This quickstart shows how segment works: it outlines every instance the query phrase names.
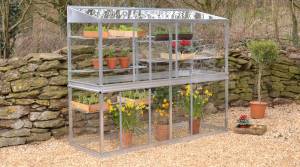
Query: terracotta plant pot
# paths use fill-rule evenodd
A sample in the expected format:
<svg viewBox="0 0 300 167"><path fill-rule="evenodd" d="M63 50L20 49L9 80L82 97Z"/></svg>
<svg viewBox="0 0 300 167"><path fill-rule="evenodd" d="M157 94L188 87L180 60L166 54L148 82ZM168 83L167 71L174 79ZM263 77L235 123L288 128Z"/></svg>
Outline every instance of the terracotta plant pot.
<svg viewBox="0 0 300 167"><path fill-rule="evenodd" d="M251 110L250 114L251 118L255 119L259 119L264 118L265 114L265 109L266 111L267 104L266 102L252 101L250 103L250 112Z"/></svg>
<svg viewBox="0 0 300 167"><path fill-rule="evenodd" d="M89 38L98 38L98 31L84 31L83 34L84 37ZM109 32L106 31L102 32L102 38L108 38L108 33Z"/></svg>
<svg viewBox="0 0 300 167"><path fill-rule="evenodd" d="M125 147L130 147L128 146L132 145L133 133L130 131L122 131L122 146Z"/></svg>
<svg viewBox="0 0 300 167"><path fill-rule="evenodd" d="M155 127L155 139L159 141L168 140L169 138L169 125L167 124L163 125L165 124L156 124Z"/></svg>
<svg viewBox="0 0 300 167"><path fill-rule="evenodd" d="M109 57L107 58L106 59L107 65L109 69L115 69L115 68L117 64L117 58L115 57Z"/></svg>
<svg viewBox="0 0 300 167"><path fill-rule="evenodd" d="M127 56L125 57L119 57L119 63L121 67L122 68L128 68L129 66L129 57Z"/></svg>
<svg viewBox="0 0 300 167"><path fill-rule="evenodd" d="M200 130L200 119L193 119L193 123L192 127L193 125L192 134L199 134ZM189 131L190 129L190 120L189 122Z"/></svg>
<svg viewBox="0 0 300 167"><path fill-rule="evenodd" d="M99 67L99 62L98 58L93 59L91 60L93 68L96 69L100 68Z"/></svg>

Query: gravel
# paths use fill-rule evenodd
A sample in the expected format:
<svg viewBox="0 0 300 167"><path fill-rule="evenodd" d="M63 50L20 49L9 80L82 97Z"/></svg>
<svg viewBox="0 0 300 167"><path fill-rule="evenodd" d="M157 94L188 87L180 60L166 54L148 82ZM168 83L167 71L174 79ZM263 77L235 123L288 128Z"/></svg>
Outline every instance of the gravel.
<svg viewBox="0 0 300 167"><path fill-rule="evenodd" d="M266 166L295 167L300 167L300 105L294 104L275 106L275 108L268 108L267 118L260 120L252 120L256 123L268 125L268 130L266 134L262 136L243 135L235 134L231 130L227 133L204 137L187 142L170 145L166 145L106 158L97 158L81 152L70 146L66 139L52 139L45 142L33 144L3 148L0 149L0 166L7 167L14 166L44 166L60 166L64 167L71 166L173 166L231 166L229 167L238 166L257 166L262 167ZM230 109L229 121L230 127L233 127L238 116L243 113L248 114L249 108L236 107Z"/></svg>

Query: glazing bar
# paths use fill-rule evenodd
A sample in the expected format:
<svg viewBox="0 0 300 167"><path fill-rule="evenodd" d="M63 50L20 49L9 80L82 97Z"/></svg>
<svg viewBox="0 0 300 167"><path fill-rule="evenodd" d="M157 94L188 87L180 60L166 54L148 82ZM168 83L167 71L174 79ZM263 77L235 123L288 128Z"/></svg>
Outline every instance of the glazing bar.
<svg viewBox="0 0 300 167"><path fill-rule="evenodd" d="M132 43L132 54L133 58L132 56L133 66L133 82L137 81L136 80L136 43L135 39L136 41L136 36L134 35L136 35L135 31L137 26L137 23L133 23L133 27L132 34L133 32Z"/></svg>
<svg viewBox="0 0 300 167"><path fill-rule="evenodd" d="M98 38L99 36L98 41L98 53L99 69L99 85L103 85L103 47L102 49L103 44L101 43L103 43L102 36L102 22L99 22L98 25Z"/></svg>
<svg viewBox="0 0 300 167"><path fill-rule="evenodd" d="M69 87L68 90L68 103L69 119L69 140L70 142L73 138L73 112L71 103L72 101L72 88Z"/></svg>
<svg viewBox="0 0 300 167"><path fill-rule="evenodd" d="M173 64L172 57L172 37L171 26L169 26L169 47L168 45L169 49L169 79L173 78L172 77L172 62Z"/></svg>
<svg viewBox="0 0 300 167"><path fill-rule="evenodd" d="M225 73L228 77L229 75L228 66L228 51L229 47L228 49L229 41L229 25L228 20L224 25L224 31L225 37L223 38L225 38L224 42L225 48ZM229 92L228 92L229 79L227 78L225 81L225 127L227 130L228 126L228 98Z"/></svg>
<svg viewBox="0 0 300 167"><path fill-rule="evenodd" d="M190 83L190 132L192 136L193 134L193 85L194 84Z"/></svg>
<svg viewBox="0 0 300 167"><path fill-rule="evenodd" d="M149 103L148 108L148 120L149 118L148 123L148 144L152 143L152 125L151 127L152 121L152 114L151 109L152 111L151 104L152 106L151 95L152 97L151 93L151 89L148 89L148 105Z"/></svg>
<svg viewBox="0 0 300 167"><path fill-rule="evenodd" d="M104 150L104 100L103 93L100 93L99 96L99 100L100 110L99 114L100 113L99 117L100 137L100 154L102 154Z"/></svg>
<svg viewBox="0 0 300 167"><path fill-rule="evenodd" d="M123 136L122 130L123 132L122 121L122 94L120 91L119 95L120 99L119 104L120 111L119 109L119 119L120 129L119 133L120 137L120 148L124 147L123 146L123 139L122 141L123 137L122 134Z"/></svg>
<svg viewBox="0 0 300 167"><path fill-rule="evenodd" d="M191 74L193 74L194 68L194 59L195 58L191 59ZM193 33L194 29L193 26L194 28L194 23L192 23L191 22L190 27L191 34L194 34L194 31ZM193 40L189 40L191 41L191 45L193 48Z"/></svg>
<svg viewBox="0 0 300 167"><path fill-rule="evenodd" d="M152 80L152 25L153 24L149 23L149 32L148 37L149 35L148 40L148 48L149 46L148 50L149 48L148 52L148 56L149 70L149 80Z"/></svg>
<svg viewBox="0 0 300 167"><path fill-rule="evenodd" d="M172 116L173 104L173 100L172 87L172 86L169 86L169 139L170 139L174 138L172 136L173 124L172 119L173 121Z"/></svg>
<svg viewBox="0 0 300 167"><path fill-rule="evenodd" d="M68 59L67 64L68 62L67 66L68 64L68 81L72 80L72 51L71 36L71 25L69 22L67 25L67 42L68 54L67 52Z"/></svg>
<svg viewBox="0 0 300 167"><path fill-rule="evenodd" d="M175 75L177 79L178 75L178 61L179 57L178 48L178 41L179 43L178 38L178 22L176 22L175 25L175 34L176 36L175 37L176 41L175 45L176 43L175 48L176 55L175 66Z"/></svg>

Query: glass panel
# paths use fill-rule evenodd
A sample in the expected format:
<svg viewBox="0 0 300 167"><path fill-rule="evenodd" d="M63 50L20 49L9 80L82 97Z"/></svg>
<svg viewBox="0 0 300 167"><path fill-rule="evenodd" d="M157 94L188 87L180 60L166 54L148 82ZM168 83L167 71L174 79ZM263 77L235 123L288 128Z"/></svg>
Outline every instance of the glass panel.
<svg viewBox="0 0 300 167"><path fill-rule="evenodd" d="M96 17L100 19L115 19L122 20L120 19L129 20L183 20L193 20L202 19L206 20L211 19L223 19L223 18L216 16L196 11L184 9L170 9L140 8L112 8L104 7L106 8L96 7L71 7L74 9L86 14Z"/></svg>

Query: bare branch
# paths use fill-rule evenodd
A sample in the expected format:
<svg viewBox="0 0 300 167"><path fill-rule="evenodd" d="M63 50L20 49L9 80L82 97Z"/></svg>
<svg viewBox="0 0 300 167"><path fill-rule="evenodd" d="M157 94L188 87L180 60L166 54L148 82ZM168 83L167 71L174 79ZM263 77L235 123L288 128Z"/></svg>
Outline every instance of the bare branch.
<svg viewBox="0 0 300 167"><path fill-rule="evenodd" d="M32 0L29 0L29 2L27 6L22 14L21 18L13 25L9 28L8 32L10 32L20 24L24 19L26 15L29 10L29 8L30 8L32 4Z"/></svg>

